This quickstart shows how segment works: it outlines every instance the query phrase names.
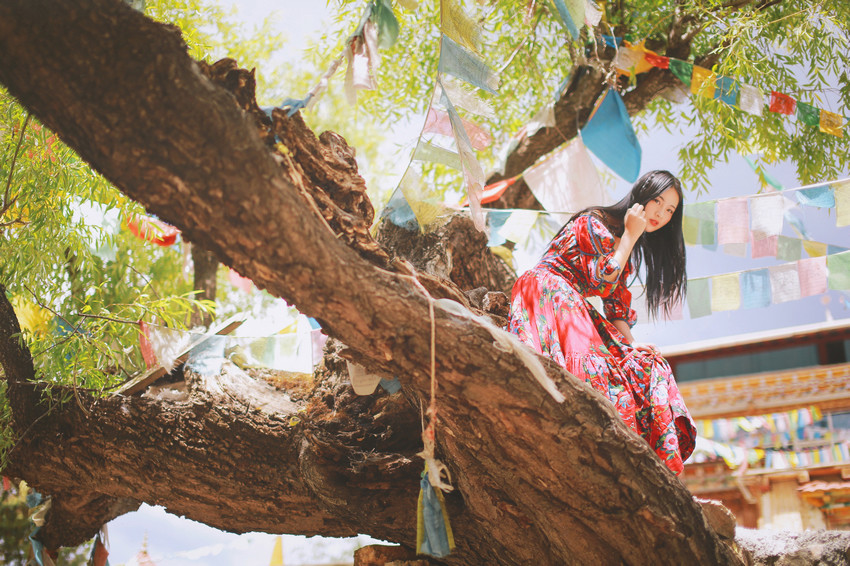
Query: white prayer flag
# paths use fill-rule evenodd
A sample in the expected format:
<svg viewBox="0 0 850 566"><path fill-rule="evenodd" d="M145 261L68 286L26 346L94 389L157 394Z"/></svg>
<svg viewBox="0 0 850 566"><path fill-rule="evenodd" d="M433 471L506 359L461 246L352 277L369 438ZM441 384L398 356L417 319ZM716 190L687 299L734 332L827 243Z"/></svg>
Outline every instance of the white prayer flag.
<svg viewBox="0 0 850 566"><path fill-rule="evenodd" d="M774 303L780 303L799 299L801 295L800 282L796 262L769 267L769 272L772 298Z"/></svg>
<svg viewBox="0 0 850 566"><path fill-rule="evenodd" d="M782 230L784 222L784 197L778 193L761 196L755 196L750 199L750 211L751 229L755 239L762 239L780 234Z"/></svg>
<svg viewBox="0 0 850 566"><path fill-rule="evenodd" d="M739 99L738 104L741 109L751 114L762 116L764 105L764 99L762 91L748 84L740 83L739 86Z"/></svg>

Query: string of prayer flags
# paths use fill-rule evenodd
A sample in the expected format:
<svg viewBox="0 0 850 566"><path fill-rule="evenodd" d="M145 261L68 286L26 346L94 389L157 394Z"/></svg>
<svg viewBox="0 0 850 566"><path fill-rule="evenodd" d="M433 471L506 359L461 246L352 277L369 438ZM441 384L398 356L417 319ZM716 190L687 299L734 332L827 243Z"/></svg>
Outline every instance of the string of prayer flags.
<svg viewBox="0 0 850 566"><path fill-rule="evenodd" d="M777 238L777 243L776 258L785 261L795 261L801 259L802 244L802 240L780 235Z"/></svg>
<svg viewBox="0 0 850 566"><path fill-rule="evenodd" d="M826 256L828 252L828 245L824 243L808 240L802 240L802 246L810 258Z"/></svg>
<svg viewBox="0 0 850 566"><path fill-rule="evenodd" d="M633 183L637 178L640 170L641 156L641 149L625 106L618 92L612 88L607 91L602 100L581 133L584 145L598 158L622 178Z"/></svg>
<svg viewBox="0 0 850 566"><path fill-rule="evenodd" d="M438 65L439 74L449 74L492 94L496 94L496 90L499 85L499 79L496 73L485 64L482 60L447 36L443 34L441 41L440 59Z"/></svg>
<svg viewBox="0 0 850 566"><path fill-rule="evenodd" d="M678 59L670 58L669 61L669 69L676 78L677 78L688 87L691 88L691 83L694 65L690 63Z"/></svg>
<svg viewBox="0 0 850 566"><path fill-rule="evenodd" d="M683 211L683 233L686 243L693 245L712 246L716 244L716 230L717 226L715 213L716 207L716 201L699 203L685 204Z"/></svg>
<svg viewBox="0 0 850 566"><path fill-rule="evenodd" d="M417 554L424 554L439 558L447 556L454 550L455 544L442 491L430 483L427 469L422 475L420 481L420 491L417 506L417 538L416 542Z"/></svg>
<svg viewBox="0 0 850 566"><path fill-rule="evenodd" d="M598 173L583 143L583 136L578 136L545 160L526 171L523 177L532 193L547 211L579 211L589 206L607 203L609 199Z"/></svg>
<svg viewBox="0 0 850 566"><path fill-rule="evenodd" d="M554 102L549 102L536 114L532 118L523 128L526 137L531 137L538 131L543 128L550 128L555 126Z"/></svg>
<svg viewBox="0 0 850 566"><path fill-rule="evenodd" d="M482 193L481 202L483 204L497 201L502 196L506 190L518 180L521 176L514 176L514 177L496 182L490 185L485 186Z"/></svg>
<svg viewBox="0 0 850 566"><path fill-rule="evenodd" d="M513 213L512 211L490 209L487 214L490 233L487 245L490 248L500 246L506 242L507 238L501 234L501 229L506 223L508 219Z"/></svg>
<svg viewBox="0 0 850 566"><path fill-rule="evenodd" d="M516 210L511 213L499 230L499 235L505 239L520 245L524 244L529 235L532 227L538 219L539 212L532 210Z"/></svg>
<svg viewBox="0 0 850 566"><path fill-rule="evenodd" d="M363 367L350 361L346 361L350 382L355 393L360 396L371 395L377 388L381 380L380 376L368 373Z"/></svg>

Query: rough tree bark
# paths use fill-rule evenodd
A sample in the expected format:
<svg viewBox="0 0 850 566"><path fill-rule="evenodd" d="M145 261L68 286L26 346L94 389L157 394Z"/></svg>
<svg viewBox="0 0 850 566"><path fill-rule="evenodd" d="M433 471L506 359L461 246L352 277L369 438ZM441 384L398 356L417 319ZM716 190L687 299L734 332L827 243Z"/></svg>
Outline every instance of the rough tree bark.
<svg viewBox="0 0 850 566"><path fill-rule="evenodd" d="M117 0L15 1L0 3L0 80L28 109L120 189L257 284L321 321L324 331L343 344L338 353L380 375L400 377L404 394L354 397L343 382L342 359L330 358L314 389L277 389L225 363L220 374L203 375L185 368L188 392L178 397L161 394L97 399L82 392L81 403L48 402L28 351L14 339L18 324L0 288L0 359L6 375L18 441L3 473L20 477L55 500L41 536L48 548L82 542L110 519L145 501L227 531L344 535L360 532L412 546L415 536L413 513L420 469L419 406L428 402L431 328L435 325L439 408L438 455L449 467L456 490L446 497L459 549L445 561L456 564L641 564L651 555L658 564L734 564L740 560L714 533L689 493L641 440L627 429L605 398L546 359L539 360L565 400L559 403L544 389L513 350L499 345L486 325L435 302L433 322L418 279L435 296L466 300L451 284L416 273L408 263L391 260L368 236L368 208L362 201L362 180L343 141L328 133L317 140L299 119L277 114L266 124L247 102L215 83L216 70L190 60L177 30L150 21ZM289 150L276 154L267 142L272 130ZM250 80L245 74L218 68L233 81Z"/></svg>

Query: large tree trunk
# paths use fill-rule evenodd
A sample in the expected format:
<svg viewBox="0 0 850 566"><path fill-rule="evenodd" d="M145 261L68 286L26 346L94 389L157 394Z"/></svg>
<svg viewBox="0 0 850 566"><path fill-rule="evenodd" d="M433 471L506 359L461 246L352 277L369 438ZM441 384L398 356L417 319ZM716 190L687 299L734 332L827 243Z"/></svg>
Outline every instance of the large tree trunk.
<svg viewBox="0 0 850 566"><path fill-rule="evenodd" d="M275 113L274 125L263 123L250 105L208 79L187 53L177 31L151 21L117 0L15 1L0 3L0 80L24 105L120 189L258 285L319 320L328 334L346 345L340 355L384 376L399 376L404 395L354 398L342 381L342 367L332 367L305 397L277 390L225 364L220 376L185 372L191 390L185 398L154 396L116 397L57 405L47 412L28 352L13 339L17 323L0 292L0 358L8 379L18 441L4 473L18 475L55 500L42 536L48 547L79 543L104 522L144 501L226 530L342 535L360 532L412 546L415 537L414 508L420 469L418 404L428 405L431 329L435 324L439 414L438 455L449 467L456 490L446 497L459 549L446 562L473 564L604 564L625 563L722 564L739 560L718 538L683 485L658 459L647 444L627 429L605 398L546 359L539 360L565 402L558 402L531 374L525 362L481 321L460 315L437 301L432 322L428 300L409 268L392 262L370 239L357 189L363 184L341 141L325 135L318 141L299 119ZM276 155L264 141L271 127L290 151ZM454 296L431 280L429 290Z"/></svg>

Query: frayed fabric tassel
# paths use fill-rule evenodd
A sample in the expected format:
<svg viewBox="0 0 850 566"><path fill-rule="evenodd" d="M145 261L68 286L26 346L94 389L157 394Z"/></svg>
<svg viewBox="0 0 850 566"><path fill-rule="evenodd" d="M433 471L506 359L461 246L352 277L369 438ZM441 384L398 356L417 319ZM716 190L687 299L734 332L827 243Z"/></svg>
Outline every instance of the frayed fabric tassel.
<svg viewBox="0 0 850 566"><path fill-rule="evenodd" d="M422 473L420 484L420 491L417 508L417 541L416 546L418 554L425 554L438 558L442 558L450 554L455 549L455 543L448 516L443 495L441 490L432 486L429 480L427 471Z"/></svg>

